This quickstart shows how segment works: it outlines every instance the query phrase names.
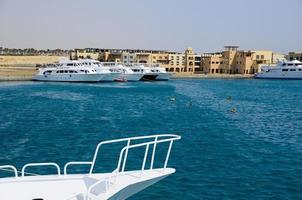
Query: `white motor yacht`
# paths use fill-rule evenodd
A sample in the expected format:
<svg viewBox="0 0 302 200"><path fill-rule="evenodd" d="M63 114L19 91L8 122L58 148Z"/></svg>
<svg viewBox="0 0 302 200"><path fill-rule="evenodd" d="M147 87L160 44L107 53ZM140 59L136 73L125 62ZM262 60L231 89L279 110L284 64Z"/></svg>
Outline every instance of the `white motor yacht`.
<svg viewBox="0 0 302 200"><path fill-rule="evenodd" d="M168 72L167 73L166 69L157 65L158 66L155 66L151 67L151 71L158 74L158 76L154 79L157 81L168 81L174 73Z"/></svg>
<svg viewBox="0 0 302 200"><path fill-rule="evenodd" d="M112 72L118 72L119 74L118 78L115 79L115 81L117 81L124 82L122 81L134 82L139 81L144 75L144 73L140 71L134 71L131 69L119 63L105 62L106 63L102 63L102 65L107 66L109 67Z"/></svg>
<svg viewBox="0 0 302 200"><path fill-rule="evenodd" d="M261 72L257 73L255 76L255 78L264 79L302 79L302 62L298 61L299 60L289 61L285 60L281 60L274 66L265 66L261 67Z"/></svg>
<svg viewBox="0 0 302 200"><path fill-rule="evenodd" d="M143 75L140 79L140 81L154 81L158 76L160 74L155 71L151 69L153 68L143 65L145 64L137 63L131 63L133 64L128 64L127 67L129 67L133 72L142 74Z"/></svg>
<svg viewBox="0 0 302 200"><path fill-rule="evenodd" d="M94 68L90 67L87 67L76 61L62 61L62 62L55 64L49 64L44 67L39 69L38 73L33 77L33 80L40 81L50 81L69 82L99 82L105 76L102 74L97 72Z"/></svg>
<svg viewBox="0 0 302 200"><path fill-rule="evenodd" d="M100 61L91 59L81 59L83 60L79 60L79 62L89 67L93 67L98 73L103 74L103 79L102 77L101 82L110 82L114 81L120 77L121 73L121 72L116 71L112 71L110 68L110 67L103 65L102 64Z"/></svg>
<svg viewBox="0 0 302 200"><path fill-rule="evenodd" d="M113 200L117 199L122 200L127 198L168 176L174 173L175 169L167 166L172 146L177 139L178 141L181 137L177 135L170 135L156 135L135 137L106 141L99 143L91 160L76 162L67 162L62 173L58 164L52 162L44 163L30 163L23 166L20 172L12 165L6 165L0 166L0 170L13 174L13 177L0 178L0 199L3 200L103 200L108 199ZM108 173L98 173L96 166L103 164L96 161L100 153L107 153L102 149L106 145L122 145L118 159L112 158L112 162L117 163L116 169ZM128 154L133 155L133 149L136 153L138 149L144 150L140 163L143 163L135 170L127 171ZM35 168L52 167L57 171L56 174L46 175L41 175L30 173L28 171L31 167L31 172ZM70 168L82 165L89 166L89 172L82 174L72 174ZM167 152L159 154L163 157L162 164L158 158L158 148L163 145L167 145ZM155 164L162 167L155 167Z"/></svg>

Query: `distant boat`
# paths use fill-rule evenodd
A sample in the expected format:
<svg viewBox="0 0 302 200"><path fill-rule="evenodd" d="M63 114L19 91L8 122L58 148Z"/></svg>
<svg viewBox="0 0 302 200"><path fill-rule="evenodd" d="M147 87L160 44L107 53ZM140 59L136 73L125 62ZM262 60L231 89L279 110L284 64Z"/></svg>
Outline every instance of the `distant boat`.
<svg viewBox="0 0 302 200"><path fill-rule="evenodd" d="M146 66L142 65L143 67L144 75L141 80L147 81L149 80L154 81L152 80L159 81L168 81L171 77L174 74L170 72L167 72L165 68L161 67L157 64L156 65L150 64L149 65L147 64Z"/></svg>
<svg viewBox="0 0 302 200"><path fill-rule="evenodd" d="M262 79L302 79L302 62L301 62L297 60L292 61L282 60L283 61L278 61L277 65L273 66L264 66L261 68L261 72L257 73L255 76L255 78Z"/></svg>
<svg viewBox="0 0 302 200"><path fill-rule="evenodd" d="M104 66L108 66L109 67L111 72L115 72L119 73L119 75L115 80L115 81L122 82L126 81L131 82L135 82L140 80L144 75L145 74L141 71L135 71L130 68L126 67L126 66L119 63L105 62L101 64Z"/></svg>
<svg viewBox="0 0 302 200"><path fill-rule="evenodd" d="M174 73L168 72L167 73L166 69L158 66L156 67L151 68L151 71L157 73L158 75L155 80L160 81L168 81Z"/></svg>
<svg viewBox="0 0 302 200"><path fill-rule="evenodd" d="M65 164L63 175L61 172L59 165L55 163L31 163L24 165L19 176L17 169L11 165L6 165L0 166L0 170L14 173L14 177L4 178L0 178L0 199L3 200L93 200L118 199L123 200L168 176L174 173L176 169L167 167L168 162L173 143L181 138L180 136L167 134L168 135L156 135L136 137L105 141L101 142L97 146L92 160L81 162L69 162ZM117 144L122 146L118 160L112 160L113 163L117 163L116 169L109 173L97 173L96 166L103 163L96 162L100 152L105 153L102 146ZM128 152L133 153L132 148L136 152L140 149L144 149L144 155L139 162L143 164L136 169L135 171L127 171L126 168L128 157ZM44 166L56 168L57 173L52 175L40 175L27 173L28 168L35 167L46 167ZM166 152L160 154L164 158L163 163L156 159L156 165L162 164L160 168L155 168L154 163L156 158L156 154L157 147L160 147L165 144L168 147ZM73 174L69 173L71 165L74 168L79 165L86 165L90 167L89 172L82 174Z"/></svg>
<svg viewBox="0 0 302 200"><path fill-rule="evenodd" d="M110 82L114 81L120 77L121 73L121 72L116 71L112 71L110 67L104 66L100 61L91 59L83 59L78 61L88 67L92 67L99 73L103 74L103 76L101 80L99 81L104 82Z"/></svg>
<svg viewBox="0 0 302 200"><path fill-rule="evenodd" d="M86 66L77 61L62 61L62 62L54 64L49 64L44 67L39 69L38 73L33 77L33 80L40 81L48 81L69 82L98 82L102 80L106 75L107 74L97 72L96 68Z"/></svg>

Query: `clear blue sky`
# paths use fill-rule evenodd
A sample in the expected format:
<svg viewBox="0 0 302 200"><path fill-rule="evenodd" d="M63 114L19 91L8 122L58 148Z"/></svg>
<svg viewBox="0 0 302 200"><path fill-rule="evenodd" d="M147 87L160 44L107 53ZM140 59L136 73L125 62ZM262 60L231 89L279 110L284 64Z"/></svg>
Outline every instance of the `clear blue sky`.
<svg viewBox="0 0 302 200"><path fill-rule="evenodd" d="M181 51L188 47L192 47L196 53L220 51L224 45L237 45L246 50L252 49L269 50L286 53L290 51L302 51L302 0L175 0L64 0L0 0L0 46L12 48L27 48L31 47L40 49L97 47L95 48L125 48L158 49Z"/></svg>

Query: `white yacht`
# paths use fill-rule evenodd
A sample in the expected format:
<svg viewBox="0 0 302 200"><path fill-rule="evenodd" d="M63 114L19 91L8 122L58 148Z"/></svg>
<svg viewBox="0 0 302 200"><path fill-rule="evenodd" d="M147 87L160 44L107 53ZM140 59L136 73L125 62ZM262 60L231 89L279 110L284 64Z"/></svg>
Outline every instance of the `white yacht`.
<svg viewBox="0 0 302 200"><path fill-rule="evenodd" d="M109 66L101 65L103 64L99 61L91 59L83 59L78 61L86 66L91 67L93 67L99 73L103 74L103 79L102 77L101 82L110 82L114 81L120 77L121 73L121 72L116 71L112 71Z"/></svg>
<svg viewBox="0 0 302 200"><path fill-rule="evenodd" d="M102 63L103 66L107 66L109 67L111 72L115 72L119 73L119 76L114 80L117 81L122 81L135 82L140 80L144 75L144 73L140 71L134 71L129 68L124 66L124 65L117 63L107 62Z"/></svg>
<svg viewBox="0 0 302 200"><path fill-rule="evenodd" d="M76 61L61 61L60 63L54 64L49 64L44 67L39 69L38 73L33 77L33 80L40 81L49 81L70 82L98 82L103 79L104 75L105 74L98 73L95 69L91 67L87 67Z"/></svg>
<svg viewBox="0 0 302 200"><path fill-rule="evenodd" d="M153 68L143 65L145 64L137 63L134 63L126 65L128 67L134 72L137 73L142 74L142 78L141 76L140 81L154 81L156 79L159 74L159 73L153 70L151 69Z"/></svg>
<svg viewBox="0 0 302 200"><path fill-rule="evenodd" d="M168 81L171 77L174 74L170 72L165 71L167 70L166 69L159 66L153 66L155 67L151 67L151 71L156 73L159 75L154 79L157 81Z"/></svg>
<svg viewBox="0 0 302 200"><path fill-rule="evenodd" d="M281 60L274 66L265 66L261 67L261 72L257 73L255 76L255 78L264 79L302 79L302 62L298 61L299 60L289 61L285 60Z"/></svg>
<svg viewBox="0 0 302 200"><path fill-rule="evenodd" d="M0 199L3 200L103 200L108 199L113 200L117 199L122 200L127 198L166 177L174 173L176 169L167 167L168 162L173 143L181 138L179 135L156 135L136 137L105 141L102 142L97 145L94 155L91 160L78 162L67 162L62 173L59 164L50 162L48 163L30 163L23 166L20 172L12 165L6 165L0 166L0 170L13 174L13 177L0 178ZM97 173L96 166L103 164L96 161L100 153L105 153L102 147L115 144L121 146L118 160L111 159L117 164L115 171L107 173ZM145 150L141 159L142 165L136 170L127 171L128 154L133 155L133 149L136 153L138 149ZM30 173L27 171L33 167L37 168L48 167L53 167L57 172L51 175L41 175ZM74 174L70 173L70 169L80 165L85 165L89 166L89 171L84 174ZM158 148L163 145L167 146L167 151L161 154L163 157L162 164L158 159ZM155 165L160 166L158 169Z"/></svg>

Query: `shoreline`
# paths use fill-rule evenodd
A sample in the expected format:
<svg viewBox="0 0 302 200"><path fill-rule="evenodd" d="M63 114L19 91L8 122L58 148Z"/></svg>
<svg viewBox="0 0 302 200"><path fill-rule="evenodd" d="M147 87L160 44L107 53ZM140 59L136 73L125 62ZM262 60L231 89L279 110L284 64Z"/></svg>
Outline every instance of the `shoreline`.
<svg viewBox="0 0 302 200"><path fill-rule="evenodd" d="M179 74L172 77L170 78L173 79L253 79L254 77L254 75L250 75L232 74L197 74L187 75Z"/></svg>
<svg viewBox="0 0 302 200"><path fill-rule="evenodd" d="M171 77L172 80L176 80L193 79L199 80L206 79L252 79L255 77L251 76L218 76L214 75L208 76L207 75L197 76L191 75L193 76L189 76L185 75L187 76L177 76ZM9 81L33 81L33 76L26 76L28 75L20 76L9 75L7 76L0 76L0 82Z"/></svg>
<svg viewBox="0 0 302 200"><path fill-rule="evenodd" d="M36 67L31 66L30 68L29 66L25 67L26 66L20 67L15 65L15 66L0 67L0 81L32 81L33 78L37 71ZM255 75L251 75L231 74L174 74L171 78L172 80L191 79L253 79Z"/></svg>

